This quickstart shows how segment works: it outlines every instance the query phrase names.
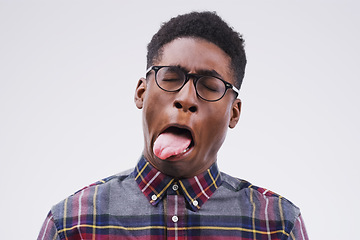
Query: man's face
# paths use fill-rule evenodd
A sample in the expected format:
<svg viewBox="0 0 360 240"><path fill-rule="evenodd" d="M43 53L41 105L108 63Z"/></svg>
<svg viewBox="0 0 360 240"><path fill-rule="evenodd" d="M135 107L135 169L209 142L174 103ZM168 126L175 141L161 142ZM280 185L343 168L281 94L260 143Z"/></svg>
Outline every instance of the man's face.
<svg viewBox="0 0 360 240"><path fill-rule="evenodd" d="M167 92L159 88L155 81L155 72L151 71L146 79L140 79L136 90L135 101L138 108L143 108L144 156L152 165L165 174L176 177L191 177L199 174L211 166L216 160L218 152L225 138L228 127L234 128L239 118L241 103L239 99L235 99L233 90L228 90L223 98L215 102L209 102L197 97L192 78L179 92ZM223 79L231 84L235 83L230 66L230 57L222 50L214 44L205 40L190 38L179 38L165 45L160 59L153 65L162 66L178 66L193 74L201 74L205 72L215 72ZM157 138L165 133L170 133L176 146L176 134L190 138L191 142L187 149L182 152L163 159L156 156L153 149Z"/></svg>

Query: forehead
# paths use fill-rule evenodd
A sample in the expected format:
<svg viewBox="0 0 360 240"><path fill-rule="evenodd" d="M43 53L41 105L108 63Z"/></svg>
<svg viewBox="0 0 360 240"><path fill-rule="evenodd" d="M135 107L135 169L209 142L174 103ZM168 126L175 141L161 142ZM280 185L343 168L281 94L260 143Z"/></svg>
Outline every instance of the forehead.
<svg viewBox="0 0 360 240"><path fill-rule="evenodd" d="M186 37L187 38L178 38L164 45L161 52L161 55L158 61L156 61L156 65L169 65L180 66L188 71L192 73L206 72L213 71L217 72L223 79L231 83L235 83L234 82L231 69L231 58L220 48L216 45L208 41L203 39Z"/></svg>

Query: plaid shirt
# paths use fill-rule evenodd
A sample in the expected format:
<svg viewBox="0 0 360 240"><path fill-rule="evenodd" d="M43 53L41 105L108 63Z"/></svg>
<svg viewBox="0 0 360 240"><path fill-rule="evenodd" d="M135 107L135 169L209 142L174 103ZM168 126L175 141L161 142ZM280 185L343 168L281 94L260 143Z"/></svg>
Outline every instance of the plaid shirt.
<svg viewBox="0 0 360 240"><path fill-rule="evenodd" d="M286 199L268 190L254 186L247 182L219 172L216 163L201 175L188 179L175 179L164 174L155 169L142 157L134 170L130 171L104 179L81 190L54 206L49 213L38 236L38 240L47 239L66 239L70 240L79 239L158 239L208 239L242 240L259 239L276 240L291 239L308 240L307 233L299 209Z"/></svg>

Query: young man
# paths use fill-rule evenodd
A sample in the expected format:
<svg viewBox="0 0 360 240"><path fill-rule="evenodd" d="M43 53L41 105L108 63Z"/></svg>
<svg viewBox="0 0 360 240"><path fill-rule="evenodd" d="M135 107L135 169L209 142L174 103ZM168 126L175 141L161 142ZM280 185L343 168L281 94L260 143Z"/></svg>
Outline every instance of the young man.
<svg viewBox="0 0 360 240"><path fill-rule="evenodd" d="M209 239L308 239L299 209L286 199L265 189L256 187L245 181L230 176L219 171L216 164L218 151L223 143L228 128L234 128L240 118L241 102L237 97L244 74L246 60L242 37L232 29L214 13L206 12L193 12L172 19L161 27L149 43L147 60L148 70L145 78L139 80L135 94L135 104L143 113L144 151L136 167L129 171L105 179L81 190L53 207L44 223L38 239Z"/></svg>

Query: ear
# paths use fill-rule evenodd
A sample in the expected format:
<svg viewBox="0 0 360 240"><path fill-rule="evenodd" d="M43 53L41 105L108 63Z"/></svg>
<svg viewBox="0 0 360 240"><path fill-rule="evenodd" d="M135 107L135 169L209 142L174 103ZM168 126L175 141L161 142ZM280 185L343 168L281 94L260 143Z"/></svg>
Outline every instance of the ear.
<svg viewBox="0 0 360 240"><path fill-rule="evenodd" d="M143 105L144 95L145 97L146 85L146 80L145 78L142 78L138 81L137 85L134 98L134 103L135 101L136 106L138 109L142 109Z"/></svg>
<svg viewBox="0 0 360 240"><path fill-rule="evenodd" d="M238 99L235 99L232 105L231 114L230 118L229 125L230 128L234 128L237 124L239 120L241 111L241 100L237 98Z"/></svg>

